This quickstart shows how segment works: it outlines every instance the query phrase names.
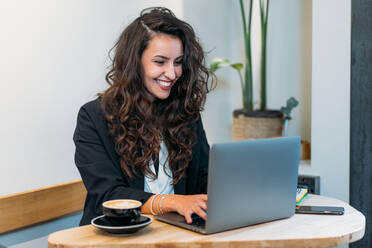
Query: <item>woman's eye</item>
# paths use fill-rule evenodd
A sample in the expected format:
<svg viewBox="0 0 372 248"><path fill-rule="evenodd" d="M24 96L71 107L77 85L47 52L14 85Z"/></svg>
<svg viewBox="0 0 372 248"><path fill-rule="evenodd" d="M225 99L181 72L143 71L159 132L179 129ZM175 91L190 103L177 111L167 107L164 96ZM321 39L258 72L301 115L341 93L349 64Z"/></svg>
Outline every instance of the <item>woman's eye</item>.
<svg viewBox="0 0 372 248"><path fill-rule="evenodd" d="M163 65L164 63L164 61L153 61L156 63L160 65Z"/></svg>
<svg viewBox="0 0 372 248"><path fill-rule="evenodd" d="M178 65L182 65L182 60L178 61L177 62L176 60L175 65L180 66Z"/></svg>

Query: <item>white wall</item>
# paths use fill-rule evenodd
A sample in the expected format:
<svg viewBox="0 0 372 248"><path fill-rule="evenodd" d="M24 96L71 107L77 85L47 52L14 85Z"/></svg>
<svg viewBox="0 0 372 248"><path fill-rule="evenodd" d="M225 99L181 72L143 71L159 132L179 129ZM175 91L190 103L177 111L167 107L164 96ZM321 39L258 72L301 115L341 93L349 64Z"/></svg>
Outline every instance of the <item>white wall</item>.
<svg viewBox="0 0 372 248"><path fill-rule="evenodd" d="M313 0L313 34L312 67L312 138L312 156L311 167L305 166L301 168L300 172L308 174L321 175L321 194L335 197L347 202L349 201L349 145L350 135L349 131L350 115L350 55L351 39L350 35L351 31L351 0Z"/></svg>
<svg viewBox="0 0 372 248"><path fill-rule="evenodd" d="M206 60L208 67L212 58L219 57L229 57L231 51L230 49L238 37L231 36L230 26L231 10L231 1L227 0L215 0L212 5L209 1L192 0L188 0L184 2L184 20L191 24L198 36L203 47L206 52ZM207 95L207 101L205 106L205 110L202 114L203 121L209 143L212 144L218 142L230 141L232 138L232 112L234 108L233 103L236 98L233 93L236 86L240 87L240 83L232 78L232 71L228 69L218 71L218 76L217 87Z"/></svg>
<svg viewBox="0 0 372 248"><path fill-rule="evenodd" d="M311 33L312 11L311 0L275 0L270 2L269 23L268 31L267 68L267 90L268 108L278 108L286 104L286 100L293 96L299 101L299 105L293 110L291 114L293 118L289 123L288 136L300 135L303 140L310 141L311 133L311 45Z"/></svg>
<svg viewBox="0 0 372 248"><path fill-rule="evenodd" d="M140 10L146 7L159 6L159 1L111 0L77 0L52 1L42 0L0 1L0 28L1 32L0 47L0 107L1 124L0 133L0 196L78 179L79 175L73 161L74 149L72 137L76 122L77 111L82 104L95 97L96 93L106 88L104 77L108 63L107 54L124 27L139 14ZM160 1L163 6L169 7L182 19L183 9L183 1L169 1Z"/></svg>

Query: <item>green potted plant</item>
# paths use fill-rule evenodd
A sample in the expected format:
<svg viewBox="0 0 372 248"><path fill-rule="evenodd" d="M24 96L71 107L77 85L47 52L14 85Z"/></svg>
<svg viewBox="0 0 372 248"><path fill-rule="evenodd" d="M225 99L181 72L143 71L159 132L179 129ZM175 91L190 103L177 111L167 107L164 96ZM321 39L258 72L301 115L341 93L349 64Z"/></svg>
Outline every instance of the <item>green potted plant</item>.
<svg viewBox="0 0 372 248"><path fill-rule="evenodd" d="M266 43L269 5L269 0L260 0L261 39L262 44L261 49L261 81L260 104L259 109L254 109L253 98L252 65L251 40L251 32L252 12L253 0L249 0L246 17L243 0L240 0L240 5L243 28L243 32L245 52L245 59L244 63L232 63L227 59L219 58L215 58L210 65L210 70L213 72L223 67L231 67L238 72L242 89L243 109L234 110L233 115L233 132L235 140L258 138L263 138L285 135L286 131L287 123L290 118L290 113L292 109L298 105L298 101L293 97L287 100L287 106L280 109L282 110L268 110L266 105L267 101L266 94ZM242 75L242 69L244 75Z"/></svg>

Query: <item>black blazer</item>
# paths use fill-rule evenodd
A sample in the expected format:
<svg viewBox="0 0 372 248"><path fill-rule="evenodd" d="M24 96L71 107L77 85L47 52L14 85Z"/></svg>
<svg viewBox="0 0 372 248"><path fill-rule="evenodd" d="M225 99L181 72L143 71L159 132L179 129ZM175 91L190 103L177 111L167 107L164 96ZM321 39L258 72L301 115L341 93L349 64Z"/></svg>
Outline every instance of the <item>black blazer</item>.
<svg viewBox="0 0 372 248"><path fill-rule="evenodd" d="M91 219L102 214L101 204L105 201L113 199L135 199L144 203L154 194L144 192L144 175L141 175L132 180L121 170L119 158L114 148L114 143L112 138L108 132L107 124L102 112L99 99L97 99L82 106L78 115L77 124L73 138L76 147L75 156L75 162L87 190L83 216L80 225L90 224ZM179 181L174 187L175 194L198 194L207 192L207 181L208 165L209 147L200 117L196 126L197 141L192 150L192 160L186 171L186 176Z"/></svg>

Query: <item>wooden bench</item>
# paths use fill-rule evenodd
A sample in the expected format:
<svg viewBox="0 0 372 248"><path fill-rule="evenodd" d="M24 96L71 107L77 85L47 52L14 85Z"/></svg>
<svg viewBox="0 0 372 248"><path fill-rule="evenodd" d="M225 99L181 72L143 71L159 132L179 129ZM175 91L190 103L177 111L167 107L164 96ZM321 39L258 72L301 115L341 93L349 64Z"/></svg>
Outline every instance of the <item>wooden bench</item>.
<svg viewBox="0 0 372 248"><path fill-rule="evenodd" d="M41 188L20 193L12 194L0 197L0 234L12 231L40 223L58 218L63 216L81 211L83 208L86 194L86 190L81 180L77 180L71 182L55 185L49 187Z"/></svg>

